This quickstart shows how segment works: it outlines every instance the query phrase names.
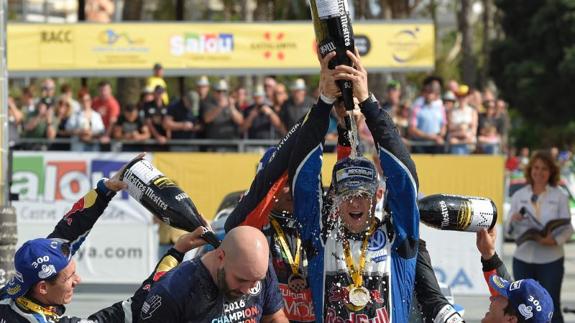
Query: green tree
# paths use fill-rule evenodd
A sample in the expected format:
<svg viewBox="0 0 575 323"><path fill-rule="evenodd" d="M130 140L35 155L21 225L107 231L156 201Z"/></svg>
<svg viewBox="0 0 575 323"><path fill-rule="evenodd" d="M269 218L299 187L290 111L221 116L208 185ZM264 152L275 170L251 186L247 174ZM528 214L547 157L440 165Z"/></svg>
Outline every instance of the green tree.
<svg viewBox="0 0 575 323"><path fill-rule="evenodd" d="M520 114L524 119L528 128L541 129L540 135L553 134L536 125L565 127L575 116L573 105L575 93L571 88L575 81L575 2L567 0L540 0L522 1L520 6L513 0L496 0L495 3L501 14L500 24L505 37L493 44L490 59L490 73L500 90L502 95ZM540 142L544 142L546 138L542 138Z"/></svg>

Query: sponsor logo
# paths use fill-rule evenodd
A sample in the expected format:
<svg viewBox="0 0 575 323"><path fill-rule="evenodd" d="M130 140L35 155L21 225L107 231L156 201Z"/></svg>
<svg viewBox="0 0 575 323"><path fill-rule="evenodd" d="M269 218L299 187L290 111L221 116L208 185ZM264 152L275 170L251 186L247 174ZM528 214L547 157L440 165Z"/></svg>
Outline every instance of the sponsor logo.
<svg viewBox="0 0 575 323"><path fill-rule="evenodd" d="M439 203L441 211L442 217L441 227L445 227L449 226L449 215L447 206L445 202L443 200L439 202Z"/></svg>
<svg viewBox="0 0 575 323"><path fill-rule="evenodd" d="M326 55L331 52L336 50L335 44L331 41L328 42L323 44L319 46L319 51L322 57Z"/></svg>
<svg viewBox="0 0 575 323"><path fill-rule="evenodd" d="M281 61L283 61L286 57L285 50L293 50L297 49L297 43L290 41L285 40L285 32L263 32L261 40L255 42L250 44L250 50L261 51L264 59L269 60L275 59Z"/></svg>
<svg viewBox="0 0 575 323"><path fill-rule="evenodd" d="M529 295L528 300L530 302L535 306L535 308L538 312L542 311L542 308L538 299L536 299L531 295ZM528 307L531 308L531 306Z"/></svg>
<svg viewBox="0 0 575 323"><path fill-rule="evenodd" d="M495 285L500 288L505 288L507 281L506 281L502 279L498 276L493 276L493 278L492 280Z"/></svg>
<svg viewBox="0 0 575 323"><path fill-rule="evenodd" d="M162 189L166 187L173 187L177 186L172 180L164 176L157 179L153 182L158 188Z"/></svg>
<svg viewBox="0 0 575 323"><path fill-rule="evenodd" d="M43 43L72 43L73 39L72 38L72 31L70 30L45 30L40 32L40 42Z"/></svg>
<svg viewBox="0 0 575 323"><path fill-rule="evenodd" d="M344 44L346 47L351 46L351 36L350 31L349 16L348 18L346 7L347 1L338 1L338 6L341 24L342 31L344 40Z"/></svg>
<svg viewBox="0 0 575 323"><path fill-rule="evenodd" d="M358 49L360 56L363 56L368 55L371 49L371 42L367 35L360 35L356 34L355 36L354 34L354 43L356 48Z"/></svg>
<svg viewBox="0 0 575 323"><path fill-rule="evenodd" d="M53 275L57 273L55 268L54 265L50 264L51 265L42 265L41 269L42 270L38 272L38 276L40 279L44 279L48 278Z"/></svg>
<svg viewBox="0 0 575 323"><path fill-rule="evenodd" d="M527 320L533 317L532 308L531 306L526 306L525 304L521 304L518 306L518 310L521 315Z"/></svg>
<svg viewBox="0 0 575 323"><path fill-rule="evenodd" d="M460 209L458 213L458 220L457 227L461 230L466 230L469 226L471 224L472 216L472 207L470 202L465 200L462 204Z"/></svg>
<svg viewBox="0 0 575 323"><path fill-rule="evenodd" d="M175 196L175 198L178 202L179 201L186 199L189 199L190 197L184 192L182 193L181 193Z"/></svg>
<svg viewBox="0 0 575 323"><path fill-rule="evenodd" d="M408 63L416 57L417 53L421 46L418 40L418 35L420 31L419 27L414 27L416 28L402 30L396 33L388 43L388 44L392 49L392 57L395 62L402 64Z"/></svg>
<svg viewBox="0 0 575 323"><path fill-rule="evenodd" d="M190 32L183 35L174 35L169 39L170 53L174 56L181 56L185 54L223 54L232 53L234 49L234 35L230 33L217 33L203 34Z"/></svg>
<svg viewBox="0 0 575 323"><path fill-rule="evenodd" d="M387 239L385 233L382 229L377 229L373 234L369 241L368 250L371 251L377 251L382 249L385 247Z"/></svg>
<svg viewBox="0 0 575 323"><path fill-rule="evenodd" d="M146 185L133 173L131 169L126 171L124 176L124 180L128 182L130 190L135 190L139 191L149 198L151 202L155 204L163 210L167 210L168 204L161 199L161 197L157 196L152 188Z"/></svg>
<svg viewBox="0 0 575 323"><path fill-rule="evenodd" d="M285 284L280 283L279 288L282 294L284 301L284 310L289 321L293 321L306 322L311 322L315 321L315 317L314 313L312 300L311 295L311 291L312 290L308 289L302 292L294 292Z"/></svg>
<svg viewBox="0 0 575 323"><path fill-rule="evenodd" d="M154 312L162 305L162 297L159 295L154 295L146 300L142 306L141 313L141 317L144 321L145 320L151 317Z"/></svg>
<svg viewBox="0 0 575 323"><path fill-rule="evenodd" d="M14 277L16 279L21 283L24 283L23 275L18 271L16 271Z"/></svg>
<svg viewBox="0 0 575 323"><path fill-rule="evenodd" d="M18 293L19 291L20 293L21 287L19 284L17 284L13 287L11 287L7 289L7 293L10 295L14 295Z"/></svg>
<svg viewBox="0 0 575 323"><path fill-rule="evenodd" d="M83 158L76 160L56 161L58 160L47 160L42 156L14 156L13 183L11 187L11 192L19 195L19 201L40 201L44 202L59 201L77 201L83 197L90 189L96 186L97 181L103 177L111 178L127 161L113 161L100 159L86 160ZM122 192L122 199L126 201L129 197L127 192Z"/></svg>
<svg viewBox="0 0 575 323"><path fill-rule="evenodd" d="M136 38L132 37L129 33L125 32L118 32L113 29L107 29L99 33L98 38L101 44L110 45L120 44L131 45L136 45L143 44L144 40L140 38Z"/></svg>
<svg viewBox="0 0 575 323"><path fill-rule="evenodd" d="M509 291L511 291L519 289L523 280L519 280L517 281L516 281L512 283L511 284L509 288Z"/></svg>
<svg viewBox="0 0 575 323"><path fill-rule="evenodd" d="M252 296L256 296L259 295L262 289L262 285L261 281L258 281L254 287L250 289L249 289L248 293Z"/></svg>
<svg viewBox="0 0 575 323"><path fill-rule="evenodd" d="M331 308L327 309L327 314L325 318L325 322L332 323L386 323L390 323L389 315L386 308L380 308L376 309L375 317L371 318L366 314L353 313L349 313L349 317L344 317L338 316L335 309Z"/></svg>
<svg viewBox="0 0 575 323"><path fill-rule="evenodd" d="M375 177L375 174L373 170L368 168L360 167L350 167L342 169L341 169L337 171L336 176L337 181L340 181L350 177L362 177L371 180Z"/></svg>

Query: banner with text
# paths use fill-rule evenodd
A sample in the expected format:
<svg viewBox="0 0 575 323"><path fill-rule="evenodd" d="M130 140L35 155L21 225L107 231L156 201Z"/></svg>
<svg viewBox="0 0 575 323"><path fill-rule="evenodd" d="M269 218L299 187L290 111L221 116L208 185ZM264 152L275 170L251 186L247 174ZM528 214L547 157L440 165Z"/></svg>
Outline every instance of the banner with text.
<svg viewBox="0 0 575 323"><path fill-rule="evenodd" d="M77 154L50 152L22 152L18 151L14 153L13 168L13 181L10 192L18 194L19 200L14 202L19 220L24 222L45 223L55 224L71 207L73 203L83 196L96 185L99 179L112 176L126 163L136 156L135 154L99 153L87 153ZM136 201L130 198L127 192L123 192L113 199L99 222L122 223L151 223L152 219L148 211Z"/></svg>
<svg viewBox="0 0 575 323"><path fill-rule="evenodd" d="M316 71L319 67L315 52L315 38L311 21L291 23L159 23L73 24L25 24L13 23L8 25L8 67L10 72L58 71L109 70L150 70L153 63L160 62L168 70L184 70L192 75L197 68L203 72L220 73L232 70L249 70L253 73L271 71ZM430 70L434 63L434 28L431 22L406 21L354 23L355 40L365 66L372 69L415 70Z"/></svg>

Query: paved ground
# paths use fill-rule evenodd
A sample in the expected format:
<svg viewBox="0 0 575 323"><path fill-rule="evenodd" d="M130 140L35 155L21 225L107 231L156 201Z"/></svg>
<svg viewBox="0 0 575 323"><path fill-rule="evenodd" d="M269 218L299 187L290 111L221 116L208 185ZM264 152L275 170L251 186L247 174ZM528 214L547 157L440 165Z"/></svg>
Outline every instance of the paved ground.
<svg viewBox="0 0 575 323"><path fill-rule="evenodd" d="M135 286L116 286L104 288L104 289L93 286L86 286L85 288L78 290L73 303L68 308L68 314L85 316L86 315L129 296L127 291L135 289ZM569 243L566 248L566 272L563 285L562 294L562 306L575 309L575 243ZM487 297L470 296L461 296L455 295L456 302L464 306L466 312L465 315L466 322L479 322L484 315L489 305L489 301ZM514 249L514 244L508 243L504 245L504 260L510 269L511 267L510 262L512 253ZM575 323L575 314L564 314L565 322Z"/></svg>

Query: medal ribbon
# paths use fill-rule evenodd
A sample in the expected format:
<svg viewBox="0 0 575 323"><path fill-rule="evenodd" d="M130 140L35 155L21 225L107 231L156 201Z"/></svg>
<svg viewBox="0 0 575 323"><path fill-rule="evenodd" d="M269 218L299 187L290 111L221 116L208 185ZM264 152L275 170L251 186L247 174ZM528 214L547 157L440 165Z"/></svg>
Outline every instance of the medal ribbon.
<svg viewBox="0 0 575 323"><path fill-rule="evenodd" d="M54 307L44 307L37 304L31 300L25 297L20 297L16 299L16 303L25 309L29 310L36 313L43 315L45 317L59 318L59 314L52 308Z"/></svg>
<svg viewBox="0 0 575 323"><path fill-rule="evenodd" d="M356 270L350 248L350 245L348 239L344 237L343 242L344 252L346 264L350 272L354 287L361 287L363 284L363 278L362 273L365 267L366 259L366 252L368 245L369 239L375 230L376 222L374 222L367 233L366 233L363 241L362 241L360 258L358 267Z"/></svg>
<svg viewBox="0 0 575 323"><path fill-rule="evenodd" d="M301 258L301 240L298 234L296 240L296 246L295 257L292 257L291 250L286 240L285 235L283 230L275 218L270 217L270 222L277 234L279 242L286 256L288 263L290 266L293 274L298 275L299 273L299 266Z"/></svg>

